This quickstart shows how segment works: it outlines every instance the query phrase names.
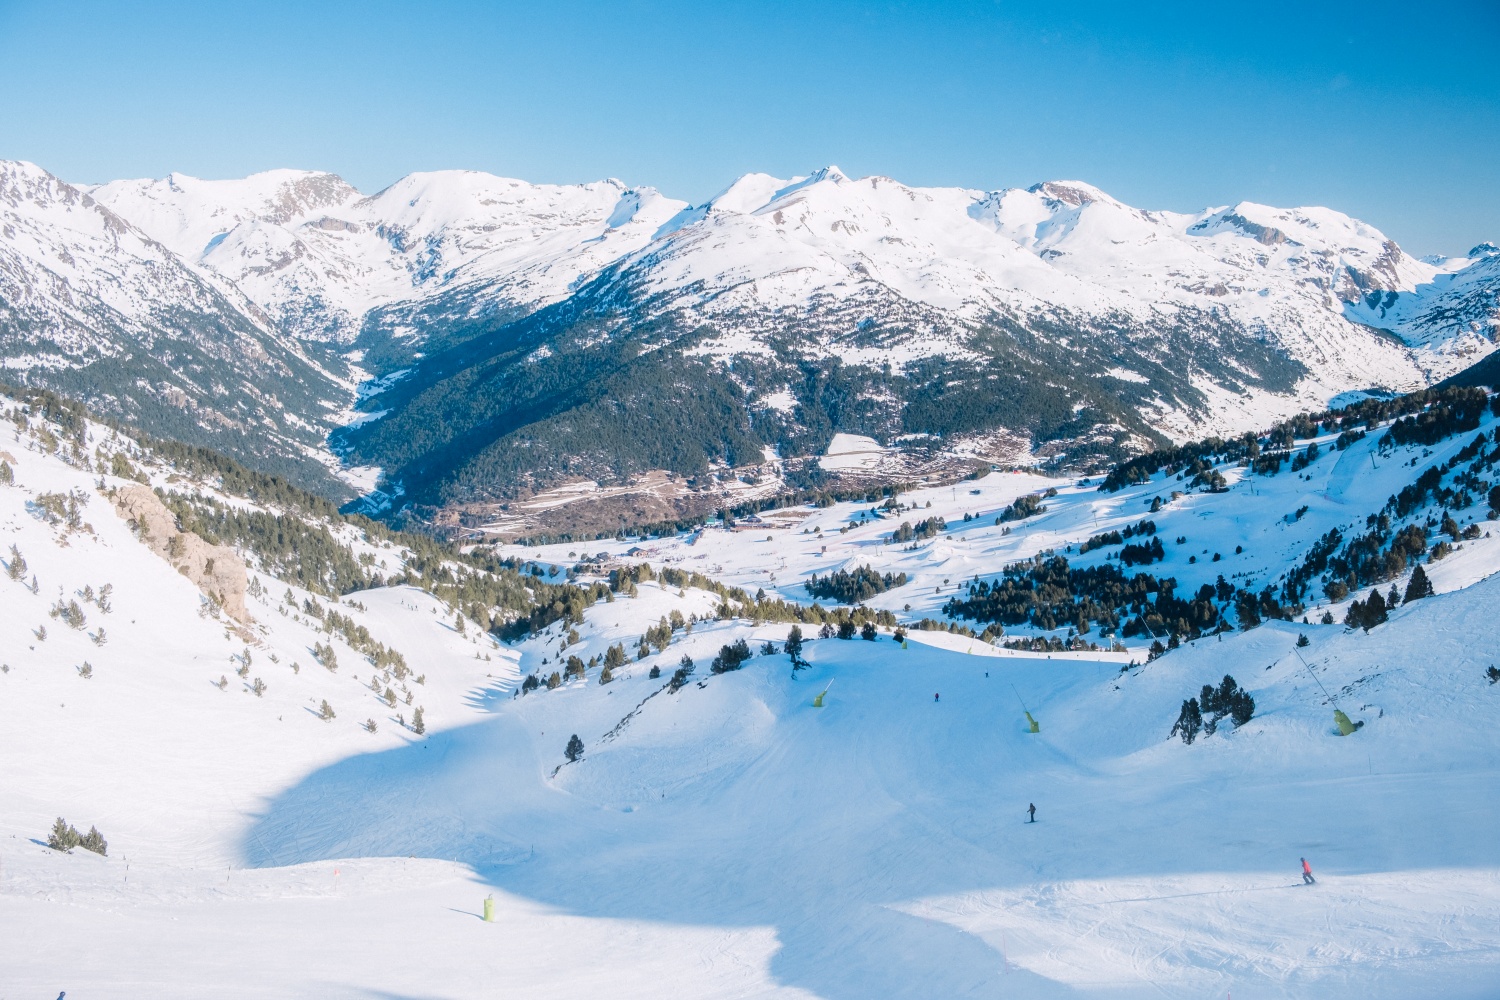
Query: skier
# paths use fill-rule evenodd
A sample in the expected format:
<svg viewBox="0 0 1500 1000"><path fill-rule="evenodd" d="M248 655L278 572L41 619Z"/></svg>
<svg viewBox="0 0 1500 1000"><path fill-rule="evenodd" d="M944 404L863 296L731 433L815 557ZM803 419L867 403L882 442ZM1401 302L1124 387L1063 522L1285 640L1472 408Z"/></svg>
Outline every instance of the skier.
<svg viewBox="0 0 1500 1000"><path fill-rule="evenodd" d="M1315 884L1315 880L1311 871L1310 866L1305 857L1300 859L1302 867L1302 875L1304 884Z"/></svg>
<svg viewBox="0 0 1500 1000"><path fill-rule="evenodd" d="M934 701L936 702L940 701L940 697L939 693L935 693L934 697Z"/></svg>
<svg viewBox="0 0 1500 1000"><path fill-rule="evenodd" d="M1035 816L1036 808L1033 802L1029 805L1028 812L1029 816L1028 823L1035 823Z"/></svg>

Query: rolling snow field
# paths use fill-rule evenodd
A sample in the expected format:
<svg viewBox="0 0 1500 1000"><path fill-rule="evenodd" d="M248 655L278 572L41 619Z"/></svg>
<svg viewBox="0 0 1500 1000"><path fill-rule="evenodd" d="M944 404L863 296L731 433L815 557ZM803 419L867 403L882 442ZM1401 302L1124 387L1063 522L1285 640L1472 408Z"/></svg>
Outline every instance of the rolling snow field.
<svg viewBox="0 0 1500 1000"><path fill-rule="evenodd" d="M1454 515L1485 530L1427 569L1437 596L1401 606L1370 632L1319 623L1326 600L1303 623L1280 621L1189 642L1150 662L1139 636L1122 652L1024 653L954 632L913 630L903 645L883 628L875 641L808 638L803 671L783 652L755 655L739 671L712 675L708 663L726 642L782 643L789 626L714 619L718 595L650 580L590 608L573 641L558 622L513 645L500 643L419 587L400 585L322 599L250 565L249 624L236 623L140 541L102 493L126 482L66 461L3 424L0 445L16 481L0 487L0 561L28 568L0 578L0 1000L132 998L826 998L1500 998L1500 687L1485 679L1500 640L1500 534L1478 506ZM1265 477L1226 467L1227 493L1193 493L1163 477L1116 492L1015 473L900 495L909 512L871 515L871 503L800 508L734 532L712 527L671 539L502 548L556 575L586 554L697 571L725 583L807 603L806 577L867 564L909 579L867 602L909 621L936 616L965 580L1151 516L1168 555L1150 569L1189 591L1223 576L1267 585L1329 527L1357 528L1401 486L1471 438L1377 453L1374 434L1297 472ZM1181 703L1228 673L1256 698L1254 718L1186 744L1168 735ZM414 676L387 700L370 661L319 625L333 605L409 662ZM598 672L521 695L521 680L618 644L630 655L606 685ZM701 618L662 651L635 659L641 632L674 611ZM109 839L108 856L46 847L56 817ZM1056 487L1042 514L1002 525L995 518L1018 496ZM888 540L898 523L942 516L950 530L910 545ZM48 522L42 494L82 496L79 527ZM371 566L399 559L390 545L349 536ZM48 611L73 599L87 620L74 629ZM697 666L678 691L667 683L684 654ZM1341 738L1333 703L1364 726ZM314 660L313 645L336 649L336 672ZM85 452L109 444L110 431L94 425ZM563 748L576 733L585 752L567 764ZM1302 885L1301 856L1319 881ZM408 728L420 705L426 734Z"/></svg>

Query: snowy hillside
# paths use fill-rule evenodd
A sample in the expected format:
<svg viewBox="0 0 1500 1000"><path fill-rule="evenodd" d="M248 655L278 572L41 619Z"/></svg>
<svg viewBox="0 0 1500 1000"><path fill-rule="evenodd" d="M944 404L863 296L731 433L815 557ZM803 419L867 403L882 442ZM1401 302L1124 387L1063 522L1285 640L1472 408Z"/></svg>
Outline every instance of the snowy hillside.
<svg viewBox="0 0 1500 1000"><path fill-rule="evenodd" d="M338 517L325 503L234 466L147 447L40 399L0 401L1 683L8 712L1 734L0 980L19 995L198 997L536 996L983 997L1490 997L1500 974L1500 876L1490 834L1500 820L1500 684L1492 683L1500 536L1487 514L1500 452L1500 417L1484 393L1457 391L1298 420L1262 435L1240 465L1218 445L1146 456L1086 484L1011 473L827 507L791 508L679 536L463 553ZM1086 632L1052 616L1080 594L1033 592L1024 622L983 620L1000 583L1024 581L1050 554L1094 574L1068 578L1076 591L1115 568L1150 585L1129 608L1079 604ZM1254 700L1249 720L1175 739L1180 706L1229 673ZM804 583L867 567L886 578L861 607L814 606ZM107 855L44 846L56 817L108 839ZM1346 629L1352 598L1397 590L1385 622ZM1171 622L1170 600L1207 587L1213 619ZM794 619L806 636L800 669L784 647ZM1335 707L1360 727L1339 736Z"/></svg>
<svg viewBox="0 0 1500 1000"><path fill-rule="evenodd" d="M319 446L347 397L340 361L311 356L300 342L284 334L230 283L196 272L171 251L85 193L30 164L0 161L0 380L44 385L86 400L99 411L178 439L212 444L273 469L325 485L329 476L306 452Z"/></svg>

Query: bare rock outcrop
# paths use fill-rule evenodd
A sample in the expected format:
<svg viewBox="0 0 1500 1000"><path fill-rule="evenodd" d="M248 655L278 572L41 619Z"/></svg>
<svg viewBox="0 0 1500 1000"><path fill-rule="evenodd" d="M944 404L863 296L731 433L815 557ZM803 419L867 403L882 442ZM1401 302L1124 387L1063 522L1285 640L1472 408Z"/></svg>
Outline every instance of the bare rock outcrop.
<svg viewBox="0 0 1500 1000"><path fill-rule="evenodd" d="M112 500L118 514L132 522L140 539L155 553L165 559L203 592L216 600L230 617L242 623L248 623L249 617L245 605L247 574L245 563L237 552L229 546L211 544L195 533L178 530L175 518L151 488L140 484L130 484L119 489Z"/></svg>

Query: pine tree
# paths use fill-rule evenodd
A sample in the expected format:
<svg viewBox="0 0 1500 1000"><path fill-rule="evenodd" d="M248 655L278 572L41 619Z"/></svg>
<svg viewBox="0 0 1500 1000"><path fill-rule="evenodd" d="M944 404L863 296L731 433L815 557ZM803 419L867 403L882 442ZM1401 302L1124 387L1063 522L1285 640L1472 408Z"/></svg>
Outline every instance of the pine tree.
<svg viewBox="0 0 1500 1000"><path fill-rule="evenodd" d="M1234 694L1228 706L1231 718L1236 729L1242 726L1252 719L1255 709L1255 701L1248 691L1241 689Z"/></svg>
<svg viewBox="0 0 1500 1000"><path fill-rule="evenodd" d="M10 552L10 558L7 570L9 578L14 581L22 579L27 571L27 563L16 545L12 544Z"/></svg>
<svg viewBox="0 0 1500 1000"><path fill-rule="evenodd" d="M58 817L48 836L47 846L58 851L69 852L81 843L81 838L76 829L67 823L62 817Z"/></svg>
<svg viewBox="0 0 1500 1000"><path fill-rule="evenodd" d="M575 762L583 755L584 749L584 744L576 733L570 737L565 749L565 757L569 763Z"/></svg>
<svg viewBox="0 0 1500 1000"><path fill-rule="evenodd" d="M785 651L789 656L794 669L799 669L802 665L801 655L804 641L800 626L794 624L790 629L784 645Z"/></svg>
<svg viewBox="0 0 1500 1000"><path fill-rule="evenodd" d="M84 849L102 856L107 856L107 843L96 827L91 826L89 832L80 838L79 845Z"/></svg>
<svg viewBox="0 0 1500 1000"><path fill-rule="evenodd" d="M839 622L837 629L837 637L841 640L852 640L856 634L857 628L852 620L847 618Z"/></svg>
<svg viewBox="0 0 1500 1000"><path fill-rule="evenodd" d="M1433 588L1422 566L1418 565L1414 570L1407 587L1402 603L1405 604L1417 600L1432 596L1434 592Z"/></svg>
<svg viewBox="0 0 1500 1000"><path fill-rule="evenodd" d="M1171 732L1170 736L1181 736L1184 743L1190 745L1195 740L1203 725L1202 715L1197 699L1188 699L1183 702L1179 717Z"/></svg>
<svg viewBox="0 0 1500 1000"><path fill-rule="evenodd" d="M862 639L869 641L875 641L878 637L877 629L874 623L870 621L866 621L861 627L860 633Z"/></svg>
<svg viewBox="0 0 1500 1000"><path fill-rule="evenodd" d="M420 735L425 734L425 726L423 709L420 706L415 709L412 722L412 729L415 734Z"/></svg>
<svg viewBox="0 0 1500 1000"><path fill-rule="evenodd" d="M336 717L333 708L325 698L321 703L319 713L319 717L324 721L330 721Z"/></svg>
<svg viewBox="0 0 1500 1000"><path fill-rule="evenodd" d="M1363 627L1366 632L1384 622L1388 619L1386 600L1380 594L1377 589L1372 589L1370 596L1366 599L1364 617L1365 623Z"/></svg>

